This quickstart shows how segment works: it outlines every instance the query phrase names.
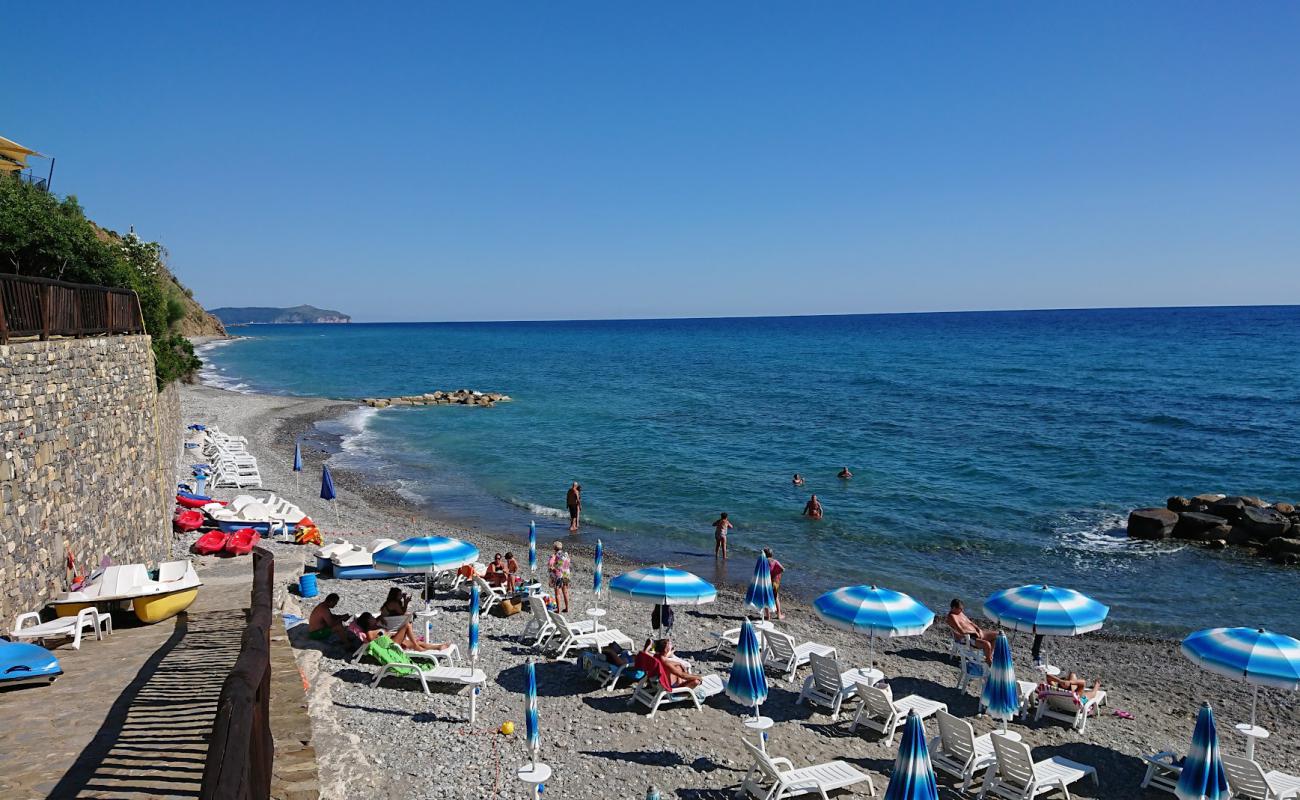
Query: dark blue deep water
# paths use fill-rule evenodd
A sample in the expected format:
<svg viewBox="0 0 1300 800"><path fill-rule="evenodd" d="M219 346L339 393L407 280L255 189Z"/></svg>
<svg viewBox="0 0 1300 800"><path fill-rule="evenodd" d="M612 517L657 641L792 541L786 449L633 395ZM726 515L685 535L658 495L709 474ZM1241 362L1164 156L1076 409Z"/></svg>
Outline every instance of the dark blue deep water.
<svg viewBox="0 0 1300 800"><path fill-rule="evenodd" d="M489 410L436 407L359 412L339 461L395 485L442 516L522 534L530 517L546 523L544 539L564 532L558 514L570 479L582 482L593 537L631 557L680 563L715 579L710 522L725 509L736 524L729 578L743 580L761 546L772 546L787 565L790 587L807 594L851 582L872 582L913 593L937 610L954 593L974 601L1001 587L1042 580L1080 589L1111 605L1116 626L1171 634L1206 625L1263 624L1294 634L1300 573L1250 556L1127 541L1121 528L1129 508L1162 503L1166 495L1221 491L1300 501L1300 306L640 321L246 327L236 332L249 338L207 350L209 382L249 390L352 398L408 394L459 387L508 392L516 401ZM820 523L804 522L799 513L809 492L817 492L828 512ZM789 485L794 471L808 478L804 491ZM845 464L857 475L847 483L834 477Z"/></svg>

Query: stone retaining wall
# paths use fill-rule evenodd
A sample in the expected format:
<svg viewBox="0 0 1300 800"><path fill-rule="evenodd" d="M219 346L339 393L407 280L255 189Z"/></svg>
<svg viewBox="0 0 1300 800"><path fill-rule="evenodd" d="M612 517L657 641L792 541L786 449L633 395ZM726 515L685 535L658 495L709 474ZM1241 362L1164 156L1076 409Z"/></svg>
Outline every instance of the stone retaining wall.
<svg viewBox="0 0 1300 800"><path fill-rule="evenodd" d="M115 563L153 561L169 552L173 476L181 445L179 392L174 386L157 393L150 337L142 335L26 342L0 346L0 541L0 624L9 625L19 611L35 610L67 586L66 551L70 548L80 573L90 572L105 556Z"/></svg>

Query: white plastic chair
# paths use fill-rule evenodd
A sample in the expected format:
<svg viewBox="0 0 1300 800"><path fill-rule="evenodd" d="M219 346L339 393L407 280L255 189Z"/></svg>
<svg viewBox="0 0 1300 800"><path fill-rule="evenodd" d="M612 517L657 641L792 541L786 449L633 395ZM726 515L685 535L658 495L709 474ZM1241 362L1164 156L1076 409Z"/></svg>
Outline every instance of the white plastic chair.
<svg viewBox="0 0 1300 800"><path fill-rule="evenodd" d="M975 737L973 728L969 723L950 714L945 710L939 710L935 715L940 734L929 742L929 754L933 766L961 780L960 791L965 794L977 773L992 765L996 759L989 734Z"/></svg>
<svg viewBox="0 0 1300 800"><path fill-rule="evenodd" d="M764 666L772 669L784 679L789 680L794 677L798 668L807 664L812 654L831 656L836 654L835 647L813 642L806 642L795 646L794 640L790 635L779 631L773 630L767 632L764 638L763 656Z"/></svg>
<svg viewBox="0 0 1300 800"><path fill-rule="evenodd" d="M847 788L863 782L867 783L867 794L874 794L874 785L869 775L861 772L846 762L839 760L797 769L788 758L770 756L747 739L741 738L742 743L753 759L753 764L742 782L742 791L750 797L765 800L775 800L807 794L816 794L825 799L829 792Z"/></svg>
<svg viewBox="0 0 1300 800"><path fill-rule="evenodd" d="M1144 789L1151 787L1172 793L1176 792L1177 784L1181 776L1182 768L1179 764L1175 763L1178 758L1177 754L1169 751L1164 751L1148 756L1142 756L1142 761L1148 765L1140 786Z"/></svg>
<svg viewBox="0 0 1300 800"><path fill-rule="evenodd" d="M1300 797L1300 777L1276 771L1266 771L1255 761L1242 757L1223 754L1221 758L1233 797L1244 797L1250 800L1287 800Z"/></svg>
<svg viewBox="0 0 1300 800"><path fill-rule="evenodd" d="M947 707L945 703L929 700L918 695L909 695L898 700L892 700L891 691L859 683L855 685L855 691L862 701L850 726L850 731L855 731L860 724L885 735L884 745L891 746L895 732L904 725L909 712L914 710L922 720L941 710L946 711Z"/></svg>
<svg viewBox="0 0 1300 800"><path fill-rule="evenodd" d="M809 658L812 675L806 676L797 703L807 702L827 708L833 721L838 718L844 700L855 696L855 683L848 677L850 673L842 670L836 655L824 655L813 653Z"/></svg>
<svg viewBox="0 0 1300 800"><path fill-rule="evenodd" d="M1079 696L1068 690L1047 689L1037 693L1038 697L1038 705L1035 719L1040 720L1045 717L1070 723L1071 727L1080 733L1084 733L1088 718L1096 715L1098 708L1105 703L1106 692L1098 691L1094 700Z"/></svg>
<svg viewBox="0 0 1300 800"><path fill-rule="evenodd" d="M83 630L90 629L95 635L97 640L102 640L104 633L112 634L112 622L109 614L101 614L93 607L80 610L75 617L59 617L47 622L41 622L39 612L24 612L16 617L13 629L9 635L11 639L18 641L29 639L43 642L48 639L72 638L72 649L80 649Z"/></svg>
<svg viewBox="0 0 1300 800"><path fill-rule="evenodd" d="M1085 777L1090 777L1096 786L1098 780L1096 768L1058 756L1034 762L1029 749L1023 742L1013 741L995 732L990 735L995 753L995 766L987 772L979 797L984 798L990 794L1009 800L1031 800L1039 795L1058 790L1069 800L1069 786Z"/></svg>

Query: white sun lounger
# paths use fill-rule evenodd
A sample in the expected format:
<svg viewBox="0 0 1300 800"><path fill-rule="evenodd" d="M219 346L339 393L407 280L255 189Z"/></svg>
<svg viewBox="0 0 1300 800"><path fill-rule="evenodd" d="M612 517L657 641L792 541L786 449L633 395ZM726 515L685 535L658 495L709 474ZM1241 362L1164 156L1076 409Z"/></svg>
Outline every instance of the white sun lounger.
<svg viewBox="0 0 1300 800"><path fill-rule="evenodd" d="M1022 742L1013 741L995 732L990 735L995 753L995 766L987 772L979 797L984 798L990 794L1008 800L1030 800L1042 794L1058 790L1069 800L1069 785L1089 776L1096 786L1098 778L1096 768L1058 756L1034 762L1028 746Z"/></svg>
<svg viewBox="0 0 1300 800"><path fill-rule="evenodd" d="M775 800L807 794L816 794L826 799L829 792L847 788L862 782L867 783L867 794L874 794L874 785L869 775L863 773L844 761L833 761L809 767L796 768L788 758L770 756L747 739L741 738L742 743L753 759L753 764L742 782L742 790L747 796L761 800Z"/></svg>
<svg viewBox="0 0 1300 800"><path fill-rule="evenodd" d="M644 678L636 685L628 701L628 706L639 702L649 708L648 718L653 718L659 707L664 704L672 704L685 701L690 703L697 709L702 708L703 701L722 692L725 688L721 677L715 674L704 675L701 685L693 689L686 687L670 689L664 687L656 671L648 671Z"/></svg>
<svg viewBox="0 0 1300 800"><path fill-rule="evenodd" d="M627 650L633 650L633 641L619 630L610 628L603 628L597 632L590 632L582 633L571 630L561 634L564 636L555 655L556 659L564 659L572 650L584 648L591 648L599 651L609 644L617 644Z"/></svg>
<svg viewBox="0 0 1300 800"><path fill-rule="evenodd" d="M775 671L785 680L793 679L798 668L809 663L810 655L815 654L826 656L836 655L835 647L813 642L807 642L797 645L791 635L771 629L764 636L763 658L765 666Z"/></svg>
<svg viewBox="0 0 1300 800"><path fill-rule="evenodd" d="M941 710L946 711L947 707L945 703L929 700L918 695L910 695L895 701L888 690L860 683L855 685L855 690L862 702L851 723L850 730L854 731L860 724L885 735L884 745L891 747L894 733L905 724L909 711L915 711L922 720Z"/></svg>
<svg viewBox="0 0 1300 800"><path fill-rule="evenodd" d="M975 738L973 728L969 723L950 714L944 709L935 713L940 734L929 742L929 756L934 767L955 777L961 781L960 792L966 793L976 774L992 765L996 761L989 733Z"/></svg>
<svg viewBox="0 0 1300 800"><path fill-rule="evenodd" d="M812 674L806 677L797 702L801 703L808 702L828 709L832 720L837 719L844 701L855 696L855 682L848 677L854 672L842 670L836 655L822 655L814 653L809 658Z"/></svg>
<svg viewBox="0 0 1300 800"><path fill-rule="evenodd" d="M510 596L504 587L498 586L488 583L484 577L476 573L473 579L473 583L478 586L480 594L480 613L485 614L489 613L496 605Z"/></svg>
<svg viewBox="0 0 1300 800"><path fill-rule="evenodd" d="M1289 800L1293 798L1300 798L1300 777L1276 771L1266 771L1256 762L1247 758L1223 754L1221 757L1233 798L1242 797L1251 800Z"/></svg>
<svg viewBox="0 0 1300 800"><path fill-rule="evenodd" d="M79 649L83 630L88 629L94 633L97 640L102 640L104 633L112 634L112 622L109 614L101 614L93 607L80 610L76 616L59 617L47 622L40 622L40 612L24 612L16 617L13 629L8 636L15 641L32 640L44 641L50 639L72 638L72 649Z"/></svg>
<svg viewBox="0 0 1300 800"><path fill-rule="evenodd" d="M1179 758L1177 754L1170 751L1164 751L1148 756L1142 756L1142 761L1147 764L1146 772L1139 788L1157 788L1170 793L1175 793L1178 782L1181 776L1182 767L1174 762Z"/></svg>
<svg viewBox="0 0 1300 800"><path fill-rule="evenodd" d="M1067 690L1048 689L1038 693L1038 705L1035 719L1040 720L1045 717L1070 723L1073 728L1080 733L1084 732L1088 718L1096 715L1100 706L1104 704L1106 693L1099 690L1095 699L1082 698Z"/></svg>

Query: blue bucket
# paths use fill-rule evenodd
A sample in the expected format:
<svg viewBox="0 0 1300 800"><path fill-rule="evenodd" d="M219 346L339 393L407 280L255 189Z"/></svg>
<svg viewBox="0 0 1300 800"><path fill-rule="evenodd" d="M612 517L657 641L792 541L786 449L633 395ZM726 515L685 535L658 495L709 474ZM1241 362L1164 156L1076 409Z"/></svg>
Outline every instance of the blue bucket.
<svg viewBox="0 0 1300 800"><path fill-rule="evenodd" d="M317 578L316 574L303 574L299 579L299 593L301 597L307 598L311 598L318 595Z"/></svg>

